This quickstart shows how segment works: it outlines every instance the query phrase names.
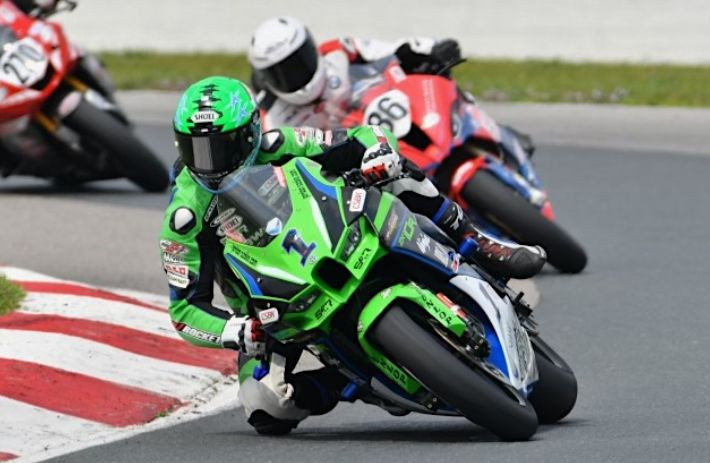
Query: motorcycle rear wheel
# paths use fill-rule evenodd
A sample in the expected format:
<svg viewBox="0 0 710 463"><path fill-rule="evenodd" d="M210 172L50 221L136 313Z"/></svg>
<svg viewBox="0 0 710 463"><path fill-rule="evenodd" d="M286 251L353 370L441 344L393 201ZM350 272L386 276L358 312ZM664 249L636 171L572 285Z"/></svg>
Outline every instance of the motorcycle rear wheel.
<svg viewBox="0 0 710 463"><path fill-rule="evenodd" d="M402 307L394 305L390 307L381 317L372 332L373 340L377 342L393 361L405 368L436 396L456 409L469 420L487 429L504 441L521 441L529 439L537 430L538 420L533 406L523 398L521 403L486 375L463 362L440 341L433 332L428 331L415 322Z"/></svg>
<svg viewBox="0 0 710 463"><path fill-rule="evenodd" d="M535 354L536 362L539 374L539 381L533 385L533 392L527 397L537 412L538 419L541 424L552 424L559 421L568 415L576 403L578 390L577 381L572 370L560 356L539 337L532 337L531 340Z"/></svg>
<svg viewBox="0 0 710 463"><path fill-rule="evenodd" d="M112 116L82 99L80 103L75 110L62 120L65 124L80 135L95 142L110 153L111 157L121 174L146 191L151 192L158 192L163 191L167 188L169 181L167 169L151 150L138 139L131 129Z"/></svg>
<svg viewBox="0 0 710 463"><path fill-rule="evenodd" d="M522 244L542 246L547 253L549 263L563 273L580 273L587 265L587 255L581 245L556 223L543 216L539 210L524 198L505 185L492 174L484 170L479 170L466 184L461 193L467 203L481 212L484 217L499 227L512 238Z"/></svg>

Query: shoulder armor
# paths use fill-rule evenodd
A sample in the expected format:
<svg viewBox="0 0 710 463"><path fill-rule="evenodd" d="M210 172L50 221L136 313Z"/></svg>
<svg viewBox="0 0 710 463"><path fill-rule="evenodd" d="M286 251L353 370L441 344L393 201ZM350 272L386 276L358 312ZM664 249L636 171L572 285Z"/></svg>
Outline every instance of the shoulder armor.
<svg viewBox="0 0 710 463"><path fill-rule="evenodd" d="M178 207L173 213L170 219L170 228L177 233L183 235L193 229L196 224L195 215L190 208L183 207Z"/></svg>
<svg viewBox="0 0 710 463"><path fill-rule="evenodd" d="M262 135L261 150L268 153L273 153L277 151L284 142L284 136L282 132L278 129L274 129L267 132Z"/></svg>

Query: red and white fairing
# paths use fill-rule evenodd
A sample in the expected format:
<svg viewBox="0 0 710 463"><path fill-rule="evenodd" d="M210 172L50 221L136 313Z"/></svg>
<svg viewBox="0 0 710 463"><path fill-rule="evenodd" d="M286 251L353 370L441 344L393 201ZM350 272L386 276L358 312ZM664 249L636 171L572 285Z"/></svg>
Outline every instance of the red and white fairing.
<svg viewBox="0 0 710 463"><path fill-rule="evenodd" d="M60 25L54 22L30 17L26 15L7 0L0 0L0 28L2 40L0 46L0 123L35 113L55 90L61 81L77 62L79 55L78 49L68 42Z"/></svg>

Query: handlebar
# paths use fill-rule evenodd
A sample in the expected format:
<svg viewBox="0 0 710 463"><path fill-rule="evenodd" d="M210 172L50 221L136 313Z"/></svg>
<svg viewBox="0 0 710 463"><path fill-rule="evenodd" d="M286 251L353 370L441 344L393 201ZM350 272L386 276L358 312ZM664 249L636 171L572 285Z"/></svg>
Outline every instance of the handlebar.
<svg viewBox="0 0 710 463"><path fill-rule="evenodd" d="M386 185L395 181L405 178L409 176L407 173L403 173L397 176L388 178L378 182L371 183L362 175L362 171L358 168L354 168L342 174L342 178L346 181L346 185L358 188L371 187L381 188Z"/></svg>
<svg viewBox="0 0 710 463"><path fill-rule="evenodd" d="M466 61L466 59L465 58L461 58L459 59L446 64L442 69L437 72L437 75L443 75L454 67Z"/></svg>
<svg viewBox="0 0 710 463"><path fill-rule="evenodd" d="M360 169L354 168L342 174L342 178L346 181L346 185L358 188L364 187L368 185L367 181L362 174Z"/></svg>

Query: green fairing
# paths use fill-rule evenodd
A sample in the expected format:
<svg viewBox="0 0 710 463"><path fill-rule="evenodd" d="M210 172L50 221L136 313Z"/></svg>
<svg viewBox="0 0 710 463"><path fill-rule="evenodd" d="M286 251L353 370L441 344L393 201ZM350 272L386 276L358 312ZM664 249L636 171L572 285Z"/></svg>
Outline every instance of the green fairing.
<svg viewBox="0 0 710 463"><path fill-rule="evenodd" d="M278 170L289 185L288 192L293 211L283 225L283 232L263 248L231 240L226 243L224 251L226 256L236 259L250 274L257 275L256 279L270 277L306 287L302 291L289 297L274 293L269 294L259 290L254 291L254 278L249 278L237 268L235 273L240 277L247 288L251 288L250 298L294 303L313 294L319 294L310 304L310 308L301 312L290 312L284 316L283 321L303 331L319 328L328 333L329 329L327 322L340 306L348 300L361 284L368 270L386 251L380 247L377 232L365 217L360 218L348 227L343 210L338 206L338 218L342 226L342 233L332 240L320 207L324 203L331 200L334 205L343 204L342 190L343 182L339 179L332 183L324 178L320 172L320 165L307 159L293 160ZM339 288L331 287L319 274L319 265L327 265L328 260L340 261L352 276ZM292 230L296 239L313 249L306 260L292 248L286 252L284 243ZM307 175L320 184L330 186L337 197L329 198L323 194L313 195ZM348 258L342 258L348 243L348 234L359 232L362 236L357 246L350 251ZM276 338L284 338L292 335L290 330L286 333L275 333ZM299 169L299 164L308 174L304 174Z"/></svg>
<svg viewBox="0 0 710 463"><path fill-rule="evenodd" d="M398 199L387 193L368 192L367 197L376 199L374 203L365 199L361 214L347 223L349 202L355 195L352 188L346 189L342 178L328 179L323 176L317 163L306 159L295 159L278 168L268 167L252 168L242 183L226 194L234 207L245 197L258 202L258 191L264 190L264 205L249 214L263 214L270 200L275 212L266 213L262 221L262 228L273 228L270 234L243 228L259 240L243 236L228 240L223 251L234 272L243 282L259 311L281 304L280 319L268 330L275 339L285 341L305 332L317 330L326 335L330 334L332 317L349 301L357 289L366 281L369 271L377 261L390 252L381 242L401 230L398 241L402 243L413 238L419 231L415 218ZM466 329L465 323L431 292L412 283L396 285L370 300L361 314L358 335L363 351L378 368L410 394L420 389L418 383L369 344L365 336L374 321L398 298L405 298L415 303L456 336L461 337ZM283 282L287 283L286 288L300 288L297 292L283 292ZM287 195L291 205L285 205L279 194ZM336 225L341 232L334 239L330 238ZM342 279L331 280L338 273L344 274ZM278 187L269 175L283 183ZM240 224L249 223L248 218L241 218ZM360 238L353 247L353 235ZM253 187L247 186L250 181L255 182Z"/></svg>
<svg viewBox="0 0 710 463"><path fill-rule="evenodd" d="M413 302L424 309L436 320L455 335L460 338L466 330L466 323L460 318L447 306L428 290L421 288L413 283L396 285L382 291L369 301L361 313L358 322L358 339L363 349L376 366L406 391L413 394L420 388L419 383L389 360L369 342L366 335L379 316L397 299L405 299Z"/></svg>
<svg viewBox="0 0 710 463"><path fill-rule="evenodd" d="M187 267L191 282L200 274L201 256L196 237L206 227L211 226L202 220L208 212L214 196L197 182L188 169L184 168L176 175L175 185L172 189L172 199L164 214L160 242L169 242L185 248L185 254L179 257ZM216 316L194 305L185 297L171 298L170 315L174 325L190 328L177 331L183 339L198 346L217 348L221 347L221 336L226 320ZM275 152L259 151L256 164L265 164L279 161L283 158L297 156L305 157L321 155L327 147L323 145L323 133L312 129L288 128L279 129L284 141ZM175 121L176 130L188 133L192 123L189 119L196 108L195 100L202 94L200 89L210 82L198 82L185 92L176 112ZM195 227L187 233L182 235L173 231L170 226L170 218L179 207L186 207L193 211L197 219ZM378 142L370 127L359 127L347 130L348 138L355 138L367 148ZM231 309L237 314L246 314L246 297L234 283L227 281L225 282L238 296L234 298L225 297ZM166 260L165 252L161 245L160 253L164 266L175 263ZM391 133L384 131L391 144L396 145L396 140ZM285 330L283 336L292 336L297 330Z"/></svg>

